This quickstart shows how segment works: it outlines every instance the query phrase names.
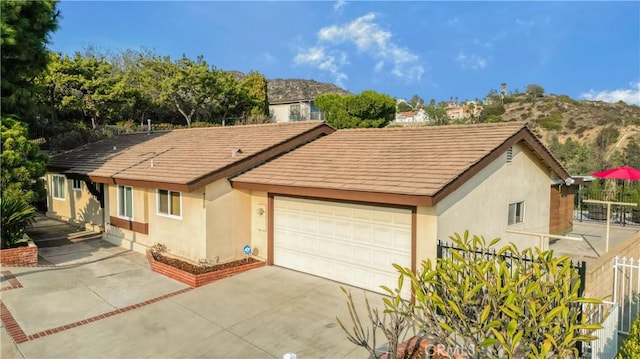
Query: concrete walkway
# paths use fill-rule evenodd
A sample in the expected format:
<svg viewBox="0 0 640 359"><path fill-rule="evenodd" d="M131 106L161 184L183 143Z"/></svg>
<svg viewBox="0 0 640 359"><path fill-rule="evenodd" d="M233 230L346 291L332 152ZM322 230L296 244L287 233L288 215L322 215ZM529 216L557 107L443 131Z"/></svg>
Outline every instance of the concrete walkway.
<svg viewBox="0 0 640 359"><path fill-rule="evenodd" d="M295 352L299 358L359 358L367 356L366 351L350 343L336 321L336 315L350 323L345 298L338 283L273 266L259 268L194 289L151 271L144 256L138 253L126 252L105 242L88 241L64 246L48 248L47 259L62 265L34 268L2 267L2 284L2 358L131 358L150 357L173 358L197 357L210 358L281 358L286 352ZM353 289L359 308L365 308L361 289ZM379 294L367 293L374 306L381 302Z"/></svg>
<svg viewBox="0 0 640 359"><path fill-rule="evenodd" d="M567 255L576 260L590 262L600 257L605 254L606 240L606 223L581 222L575 221L572 232L565 235L583 239L580 241L564 240L549 240L550 247L556 255ZM628 226L610 225L609 248L610 251L640 230L640 226Z"/></svg>

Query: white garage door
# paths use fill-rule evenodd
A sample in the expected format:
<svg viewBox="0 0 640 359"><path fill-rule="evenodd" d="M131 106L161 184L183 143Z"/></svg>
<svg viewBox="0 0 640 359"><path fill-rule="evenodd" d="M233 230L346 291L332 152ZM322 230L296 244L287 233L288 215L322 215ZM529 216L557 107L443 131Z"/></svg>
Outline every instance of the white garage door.
<svg viewBox="0 0 640 359"><path fill-rule="evenodd" d="M385 285L393 289L397 287L398 272L391 266L393 262L405 267L411 267L411 210L404 209L275 196L274 201L274 264L378 292L382 292L380 286ZM410 289L406 284L405 293Z"/></svg>

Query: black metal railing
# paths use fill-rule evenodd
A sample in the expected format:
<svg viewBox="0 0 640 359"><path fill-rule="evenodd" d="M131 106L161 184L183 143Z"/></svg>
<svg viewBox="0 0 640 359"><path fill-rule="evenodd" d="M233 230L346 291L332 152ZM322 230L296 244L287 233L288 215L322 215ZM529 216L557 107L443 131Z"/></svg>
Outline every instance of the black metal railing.
<svg viewBox="0 0 640 359"><path fill-rule="evenodd" d="M581 189L575 194L574 207L574 219L580 221L600 221L604 222L607 218L607 206L603 204L586 203L585 200L595 200L628 203L635 203L636 207L631 206L611 205L610 220L612 224L640 226L640 192L636 191L616 191L616 192L601 190L594 191L594 190Z"/></svg>

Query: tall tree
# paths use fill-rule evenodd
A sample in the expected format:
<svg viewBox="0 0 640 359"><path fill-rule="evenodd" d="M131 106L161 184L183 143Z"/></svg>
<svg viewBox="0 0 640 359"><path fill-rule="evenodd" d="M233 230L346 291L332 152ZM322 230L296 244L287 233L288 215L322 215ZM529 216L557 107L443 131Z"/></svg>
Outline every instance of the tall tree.
<svg viewBox="0 0 640 359"><path fill-rule="evenodd" d="M247 95L251 102L250 116L255 117L267 116L269 113L269 106L267 88L267 80L263 75L256 71L252 71L243 78L241 83L247 93Z"/></svg>
<svg viewBox="0 0 640 359"><path fill-rule="evenodd" d="M172 63L169 57L160 58L144 59L141 64L142 68L140 75L147 80L141 83L145 92L155 101L163 102L167 101L172 104L183 117L189 127L199 110L206 109L212 100L216 84L215 69L209 67L201 55L194 61L184 56L180 59Z"/></svg>
<svg viewBox="0 0 640 359"><path fill-rule="evenodd" d="M46 158L39 153L39 146L28 140L28 130L26 124L9 117L3 116L0 125L0 139L2 143L2 153L0 154L1 164L1 190L3 199L9 199L22 200L28 202L33 202L43 197L43 184L40 178L45 174Z"/></svg>
<svg viewBox="0 0 640 359"><path fill-rule="evenodd" d="M317 97L315 101L317 105L324 114L327 122L338 129L347 128L352 128L383 127L393 120L395 113L395 100L387 95L378 93L374 91L363 91L361 94L353 95L324 94Z"/></svg>
<svg viewBox="0 0 640 359"><path fill-rule="evenodd" d="M33 121L35 109L34 94L34 78L40 74L45 68L49 59L46 45L49 40L48 35L57 29L58 12L56 9L57 1L53 0L34 1L20 0L0 1L1 35L0 45L1 49L1 106L3 116L13 115L24 121Z"/></svg>

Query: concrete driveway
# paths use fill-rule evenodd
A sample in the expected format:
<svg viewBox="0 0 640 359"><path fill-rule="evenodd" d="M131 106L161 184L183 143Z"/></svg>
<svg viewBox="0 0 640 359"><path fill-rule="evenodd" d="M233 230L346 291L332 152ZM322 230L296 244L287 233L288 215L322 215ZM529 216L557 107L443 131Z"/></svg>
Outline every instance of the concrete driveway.
<svg viewBox="0 0 640 359"><path fill-rule="evenodd" d="M338 315L349 323L345 297L338 283L273 266L259 268L194 289L151 271L143 255L112 247L99 240L48 248L47 257L73 259L73 264L33 268L2 267L2 357L51 358L136 358L145 357L168 358L282 358L285 353L294 352L300 358L362 358L367 356L366 351L350 343L336 321ZM364 309L363 290L353 289L360 307ZM371 303L380 303L378 295L368 292ZM87 246L95 246L98 250L87 250ZM15 348L10 341L18 342Z"/></svg>

